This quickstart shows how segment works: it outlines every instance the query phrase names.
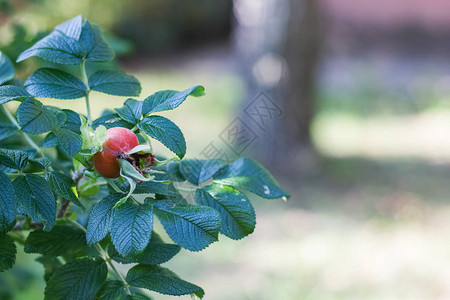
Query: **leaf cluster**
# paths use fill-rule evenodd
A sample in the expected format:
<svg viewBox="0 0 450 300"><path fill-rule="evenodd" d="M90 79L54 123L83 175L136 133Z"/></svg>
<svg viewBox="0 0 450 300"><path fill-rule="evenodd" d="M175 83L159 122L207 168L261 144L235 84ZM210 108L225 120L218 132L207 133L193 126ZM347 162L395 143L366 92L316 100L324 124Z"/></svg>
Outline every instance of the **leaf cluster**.
<svg viewBox="0 0 450 300"><path fill-rule="evenodd" d="M18 62L35 56L58 65L78 65L81 72L73 74L58 68L39 68L24 83L14 78L14 69L8 58L0 53L0 104L4 117L0 119L0 271L6 271L14 265L18 245L23 245L25 253L40 254L38 261L44 266L46 284L45 299L150 299L145 290L176 296L189 294L201 298L205 295L202 288L180 278L170 270L161 266L178 254L181 250L199 251L218 241L220 234L237 241L255 231L256 218L249 194L268 199L288 198L288 194L281 189L276 181L262 165L248 158L241 158L236 161L185 159L186 143L182 132L176 124L157 113L178 108L189 96L200 97L206 92L202 86L196 86L183 91L167 90L157 92L141 100L129 98L124 101L123 106L112 111L107 111L93 121L90 114L90 92L98 92L120 97L139 97L142 87L137 79L119 70L101 70L91 74L86 74L86 65L113 60L114 53L105 41L98 27L79 16L58 26L49 34L19 56ZM120 159L121 175L118 179L103 179L93 167L92 156L101 149L108 129L113 127L125 127L133 130L143 143L127 154L138 158L133 166L127 159ZM54 98L56 102L84 98L87 106L87 116L74 111L43 104L38 98ZM143 158L154 157L151 140L158 140L176 155L172 158L153 162L142 172L138 167L144 165ZM153 228L157 218L172 241L165 241ZM4 105L12 101L20 102L14 117ZM133 264L124 277L116 268L116 264Z"/></svg>

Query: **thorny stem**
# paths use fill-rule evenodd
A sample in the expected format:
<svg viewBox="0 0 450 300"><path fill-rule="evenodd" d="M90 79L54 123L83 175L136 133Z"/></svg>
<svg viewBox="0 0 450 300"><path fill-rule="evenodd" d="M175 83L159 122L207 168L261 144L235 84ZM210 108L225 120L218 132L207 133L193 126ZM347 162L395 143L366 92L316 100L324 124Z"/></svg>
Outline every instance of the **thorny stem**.
<svg viewBox="0 0 450 300"><path fill-rule="evenodd" d="M129 285L123 276L117 269L113 263L107 252L103 249L99 243L95 243L94 246L99 253L106 262L110 267L110 268L118 280L122 281L122 282L126 289L127 293L127 294L131 295L131 292L129 288ZM81 229L86 233L86 229L80 224L77 221L71 220L68 221L70 222Z"/></svg>
<svg viewBox="0 0 450 300"><path fill-rule="evenodd" d="M82 80L85 85L87 89L85 100L87 112L88 122L89 125L92 125L92 119L90 106L89 99L89 94L90 90L89 88L87 76L86 72L86 68L85 63L86 65L86 61L84 58L81 65L81 70Z"/></svg>

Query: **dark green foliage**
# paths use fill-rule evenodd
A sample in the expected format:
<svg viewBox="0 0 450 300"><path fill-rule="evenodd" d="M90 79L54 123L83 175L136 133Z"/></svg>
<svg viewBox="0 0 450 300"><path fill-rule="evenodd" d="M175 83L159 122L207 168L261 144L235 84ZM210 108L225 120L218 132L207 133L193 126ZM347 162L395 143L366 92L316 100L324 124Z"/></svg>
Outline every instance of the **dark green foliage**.
<svg viewBox="0 0 450 300"><path fill-rule="evenodd" d="M56 219L56 206L55 199L50 186L46 180L34 174L26 174L25 176L21 176L14 180L13 184L18 200L18 213L29 216L34 220L38 222L46 222L45 229L49 230L54 226Z"/></svg>
<svg viewBox="0 0 450 300"><path fill-rule="evenodd" d="M18 170L20 170L24 169L27 164L29 157L27 153L25 151L17 150L0 149L0 164L2 164L7 167Z"/></svg>
<svg viewBox="0 0 450 300"><path fill-rule="evenodd" d="M4 86L0 86L0 105L12 101L22 101L27 98L31 96L26 90L20 87L11 85L8 85Z"/></svg>
<svg viewBox="0 0 450 300"><path fill-rule="evenodd" d="M72 188L74 185L73 179L63 173L53 172L48 172L45 176L45 178L49 183L54 193L59 196L69 200L79 206L84 207L80 201L73 191Z"/></svg>
<svg viewBox="0 0 450 300"><path fill-rule="evenodd" d="M51 131L53 129L58 125L58 120L54 114L46 107L39 101L32 98L28 98L22 102L17 111L17 120L23 131L34 134L39 134Z"/></svg>
<svg viewBox="0 0 450 300"><path fill-rule="evenodd" d="M87 21L83 21L82 16L78 16L73 19L56 27L54 31L39 41L29 49L24 52L18 57L17 62L22 61L31 57L36 56L53 63L73 65L81 64L83 60L100 62L109 61L115 56L111 49L104 40L97 25L92 25Z"/></svg>
<svg viewBox="0 0 450 300"><path fill-rule="evenodd" d="M233 239L240 239L250 234L254 231L256 224L256 218L254 210L250 202L246 196L234 188L229 186L224 186L213 184L197 190L195 194L196 202L200 205L209 206L220 212L222 221L220 232L225 235Z"/></svg>
<svg viewBox="0 0 450 300"><path fill-rule="evenodd" d="M55 271L63 265L59 259L57 258L59 257L51 256L41 256L35 260L39 261L43 266L45 271L44 276L45 281L48 282L48 281Z"/></svg>
<svg viewBox="0 0 450 300"><path fill-rule="evenodd" d="M113 194L115 195L110 195L104 198L99 202L95 205L90 215L88 224L87 229L87 241L90 245L98 242L102 240L109 233L114 215L114 211L113 208L118 201L123 197L123 194Z"/></svg>
<svg viewBox="0 0 450 300"><path fill-rule="evenodd" d="M5 83L14 78L15 74L14 68L12 63L8 57L1 52L0 53L0 85L4 84Z"/></svg>
<svg viewBox="0 0 450 300"><path fill-rule="evenodd" d="M0 173L0 184L2 188L0 190L0 232L3 232L10 228L15 219L17 204L17 200L15 191L12 183L8 176L1 172Z"/></svg>
<svg viewBox="0 0 450 300"><path fill-rule="evenodd" d="M15 125L10 123L4 122L0 122L0 129L1 127L0 136L0 141L1 141L10 137L16 134L19 130Z"/></svg>
<svg viewBox="0 0 450 300"><path fill-rule="evenodd" d="M2 272L12 268L15 262L16 254L17 251L13 239L7 235L3 233L0 233L0 272Z"/></svg>
<svg viewBox="0 0 450 300"><path fill-rule="evenodd" d="M182 247L191 251L200 251L219 239L219 232L237 241L255 231L256 220L254 209L242 189L268 199L288 197L267 170L253 160L243 158L229 164L221 159L202 160L196 159L183 159L187 149L184 136L180 128L167 118L151 114L178 108L189 96L198 97L205 94L204 86L195 86L180 92L172 90L159 91L142 100L128 99L114 111L106 111L93 122L90 113L89 94L93 91L124 97L138 97L142 87L137 79L118 70L103 70L100 63L95 73L87 74L86 63L111 61L114 54L103 38L98 27L78 16L58 26L49 34L20 55L17 61L38 57L55 64L74 65L82 72L73 72L73 68L41 68L34 72L24 84L15 79L11 62L0 51L0 107L3 118L0 122L0 139L6 142L0 151L0 272L13 267L16 254L15 241L24 245L24 252L41 254L38 260L44 266L46 279L45 299L54 300L102 299L135 300L151 299L138 289L144 289L172 296L191 295L201 298L205 295L202 288L181 279L173 272L158 265L168 262L179 253ZM103 148L108 128L125 127L135 132L142 144L132 151L117 154L105 167L116 164L120 166L120 177L116 179L102 178L94 167L94 155ZM84 98L89 112L86 117L74 111L57 107L58 100ZM151 139L158 140L177 156L164 161L156 160L151 145ZM153 230L154 216L158 218L173 243L167 243ZM138 264L130 269L125 279L115 267L115 263ZM12 101L20 102L15 116L1 106ZM44 105L37 97L56 98L55 106ZM38 147L36 136L45 133ZM31 231L26 235L22 235L22 230Z"/></svg>
<svg viewBox="0 0 450 300"><path fill-rule="evenodd" d="M84 231L71 225L56 225L51 231L47 232L40 230L32 231L25 242L24 249L26 253L37 253L49 256L59 256L76 252L86 247L87 247L86 240L86 235Z"/></svg>
<svg viewBox="0 0 450 300"><path fill-rule="evenodd" d="M214 181L220 183L244 189L256 194L261 197L269 199L273 199L285 197L290 197L287 193L281 189L276 181L268 171L261 165L253 160L246 158L241 158L224 168L214 176Z"/></svg>
<svg viewBox="0 0 450 300"><path fill-rule="evenodd" d="M149 265L141 265L134 266L128 273L126 279L130 285L143 288L163 294L177 296L193 294L201 298L204 296L204 292L202 288L181 279L174 273L168 269L159 266Z"/></svg>
<svg viewBox="0 0 450 300"><path fill-rule="evenodd" d="M32 95L36 97L63 99L77 99L86 96L87 88L83 82L71 74L59 70L47 68L41 68L34 72L25 83L26 90Z"/></svg>
<svg viewBox="0 0 450 300"><path fill-rule="evenodd" d="M119 108L115 109L119 117L123 119L123 120L131 123L136 124L141 120L142 116L142 109L143 103L142 101L138 101L130 98L126 100L122 108Z"/></svg>
<svg viewBox="0 0 450 300"><path fill-rule="evenodd" d="M172 240L184 248L193 251L199 251L205 248L210 244L218 240L218 236L220 227L220 216L217 211L209 207L186 204L177 204L171 201L160 200L155 203L155 213L166 231Z"/></svg>
<svg viewBox="0 0 450 300"><path fill-rule="evenodd" d="M213 177L220 169L226 165L226 162L220 159L203 160L189 159L184 159L179 164L179 170L184 178L192 184L197 185L204 182Z"/></svg>
<svg viewBox="0 0 450 300"><path fill-rule="evenodd" d="M116 261L124 264L139 263L153 265L157 265L162 264L168 261L174 257L181 249L180 245L174 244L169 244L165 243L157 233L153 232L149 243L145 249L139 254L133 257L122 257L112 245L109 249L109 253L110 257Z"/></svg>
<svg viewBox="0 0 450 300"><path fill-rule="evenodd" d="M53 131L53 132L57 138L58 142L58 144L63 152L70 156L74 155L81 149L82 145L82 137L78 134L70 130L59 127L56 127Z"/></svg>
<svg viewBox="0 0 450 300"><path fill-rule="evenodd" d="M147 134L154 139L158 140L173 152L181 159L183 158L186 153L186 144L184 136L180 129L171 121L161 116L150 116L145 118L140 122L138 126L143 132Z"/></svg>
<svg viewBox="0 0 450 300"><path fill-rule="evenodd" d="M111 229L111 239L118 252L123 256L132 256L141 253L147 245L151 236L153 225L153 206L149 204L140 205L127 202L115 209Z"/></svg>
<svg viewBox="0 0 450 300"><path fill-rule="evenodd" d="M161 91L157 92L150 96L145 99L143 103L142 114L146 115L150 113L169 110L175 109L177 107L189 96L199 97L205 95L205 91L203 86L196 86L181 92L171 90Z"/></svg>
<svg viewBox="0 0 450 300"><path fill-rule="evenodd" d="M112 95L119 96L139 96L141 91L141 86L138 80L134 77L118 71L105 70L103 71L99 71L90 76L89 81L89 85L90 89L96 91Z"/></svg>
<svg viewBox="0 0 450 300"><path fill-rule="evenodd" d="M123 299L127 296L126 292L126 288L123 282L122 281L114 280L109 280L105 282L105 283L99 292L98 291L97 298L99 300L108 300Z"/></svg>
<svg viewBox="0 0 450 300"><path fill-rule="evenodd" d="M45 292L45 299L52 300L85 299L93 299L105 282L107 275L107 267L105 263L102 259L98 258L91 259L87 258L83 258L72 261L57 269L49 280Z"/></svg>

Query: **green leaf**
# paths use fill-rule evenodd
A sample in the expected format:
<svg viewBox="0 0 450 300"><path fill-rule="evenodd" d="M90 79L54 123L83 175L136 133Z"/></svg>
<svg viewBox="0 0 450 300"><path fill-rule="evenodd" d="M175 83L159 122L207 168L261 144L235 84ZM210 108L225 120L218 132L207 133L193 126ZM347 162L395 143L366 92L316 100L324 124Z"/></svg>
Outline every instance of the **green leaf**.
<svg viewBox="0 0 450 300"><path fill-rule="evenodd" d="M230 185L239 188L245 189L261 197L269 199L283 198L288 198L290 195L281 189L276 181L269 172L261 165L253 160L246 158L240 158L221 170L214 177L214 181L226 185Z"/></svg>
<svg viewBox="0 0 450 300"><path fill-rule="evenodd" d="M83 22L83 18L80 14L72 19L56 26L55 30L60 32L71 38L76 39L74 40L79 40L81 35Z"/></svg>
<svg viewBox="0 0 450 300"><path fill-rule="evenodd" d="M179 128L171 121L161 116L150 116L143 119L138 125L139 129L140 129L151 137L159 141L172 151L181 159L183 158L186 153L186 143L183 134Z"/></svg>
<svg viewBox="0 0 450 300"><path fill-rule="evenodd" d="M129 295L124 299L127 300L152 300L152 298L143 294L139 293L134 293L133 295Z"/></svg>
<svg viewBox="0 0 450 300"><path fill-rule="evenodd" d="M55 134L52 132L51 132L41 141L42 142L38 145L42 148L54 147L59 145L59 141Z"/></svg>
<svg viewBox="0 0 450 300"><path fill-rule="evenodd" d="M53 63L71 65L78 65L82 63L84 54L82 47L77 40L68 37L63 33L56 30L40 40L30 48L26 50L18 57L17 62L20 62L34 56L39 57L45 60Z"/></svg>
<svg viewBox="0 0 450 300"><path fill-rule="evenodd" d="M198 204L211 207L217 210L221 215L222 220L221 224L221 233L235 240L241 239L250 234L254 231L256 224L256 218L254 210L248 198L244 194L232 187L214 184L196 190L195 195L195 199Z"/></svg>
<svg viewBox="0 0 450 300"><path fill-rule="evenodd" d="M168 269L159 266L147 265L138 265L130 269L126 277L127 282L132 286L143 288L166 295L179 296L184 295L193 294L202 299L204 295L203 289L198 286L181 279L174 273Z"/></svg>
<svg viewBox="0 0 450 300"><path fill-rule="evenodd" d="M54 172L56 171L52 171L45 174L45 178L49 183L54 193L59 196L65 198L82 208L84 207L78 198L74 193L72 189L75 185L72 179L68 176L62 173Z"/></svg>
<svg viewBox="0 0 450 300"><path fill-rule="evenodd" d="M114 247L108 248L110 257L116 261L124 264L139 263L151 265L157 265L162 264L168 261L178 254L181 249L180 245L173 244L169 244L165 243L162 239L156 232L152 232L150 241L148 245L143 252L133 257L124 257L120 255Z"/></svg>
<svg viewBox="0 0 450 300"><path fill-rule="evenodd" d="M25 151L17 150L0 149L0 164L2 164L10 168L18 170L21 170L25 168L28 162L29 156Z"/></svg>
<svg viewBox="0 0 450 300"><path fill-rule="evenodd" d="M4 54L0 51L0 85L4 84L4 83L13 79L15 75L15 73L13 65L10 59Z"/></svg>
<svg viewBox="0 0 450 300"><path fill-rule="evenodd" d="M36 259L36 261L40 262L43 266L45 271L44 276L45 282L49 282L48 281L56 270L63 266L63 265L57 257L53 256L41 256Z"/></svg>
<svg viewBox="0 0 450 300"><path fill-rule="evenodd" d="M81 119L79 114L71 110L67 109L63 109L62 111L66 114L67 119L66 121L61 127L72 131L79 134L81 133L80 129L81 125Z"/></svg>
<svg viewBox="0 0 450 300"><path fill-rule="evenodd" d="M37 167L41 169L46 169L51 166L52 161L49 159L45 157L39 157L41 158L31 159L30 158L29 163L33 164L32 165Z"/></svg>
<svg viewBox="0 0 450 300"><path fill-rule="evenodd" d="M136 170L136 168L131 165L131 163L124 159L119 159L119 161L121 168L121 175L129 177L135 180L144 181L149 181L150 179L145 177L140 173Z"/></svg>
<svg viewBox="0 0 450 300"><path fill-rule="evenodd" d="M30 233L25 242L24 249L25 253L38 253L51 256L61 256L70 253L74 253L86 247L87 247L86 240L86 236L83 230L80 229L71 225L56 225L51 231L47 232L40 230L36 230Z"/></svg>
<svg viewBox="0 0 450 300"><path fill-rule="evenodd" d="M172 184L168 184L167 191L167 195L162 195L158 194L155 198L160 200L163 199L167 199L177 204L187 204L187 202L184 198L175 187L172 182Z"/></svg>
<svg viewBox="0 0 450 300"><path fill-rule="evenodd" d="M107 129L115 127L124 127L130 129L132 129L135 125L132 123L122 120L119 116L119 115L107 110L105 110L100 117L93 122L93 128L97 128L99 126L105 126Z"/></svg>
<svg viewBox="0 0 450 300"><path fill-rule="evenodd" d="M135 255L143 251L148 244L151 236L153 225L153 206L149 204L140 205L128 202L115 209L115 210L110 233L112 241L119 254L126 257Z"/></svg>
<svg viewBox="0 0 450 300"><path fill-rule="evenodd" d="M132 193L137 194L157 194L168 195L168 184L166 184L158 182L150 181L146 181L148 182L143 182L139 184L137 184L135 191Z"/></svg>
<svg viewBox="0 0 450 300"><path fill-rule="evenodd" d="M27 98L19 107L17 111L17 116L18 122L24 132L35 134L41 134L50 131L56 127L58 122L57 118L52 114L50 110L45 107L41 102L32 98Z"/></svg>
<svg viewBox="0 0 450 300"><path fill-rule="evenodd" d="M87 61L100 62L104 62L111 61L114 57L114 53L102 36L101 32L98 26L87 21L85 21L83 25L81 35L80 34L79 42L83 50L84 55Z"/></svg>
<svg viewBox="0 0 450 300"><path fill-rule="evenodd" d="M82 138L79 134L75 133L72 131L60 127L56 127L53 131L53 132L56 136L58 140L58 143L60 147L63 152L70 156L72 156L78 152L81 148L83 142Z"/></svg>
<svg viewBox="0 0 450 300"><path fill-rule="evenodd" d="M27 98L31 96L26 90L20 87L11 85L6 85L4 86L0 86L0 105L4 104L11 101L22 101Z"/></svg>
<svg viewBox="0 0 450 300"><path fill-rule="evenodd" d="M25 174L25 176L21 176L14 180L13 184L18 200L18 213L30 216L35 222L47 222L43 230L51 230L55 223L56 219L56 204L55 199L49 184L45 179L34 174Z"/></svg>
<svg viewBox="0 0 450 300"><path fill-rule="evenodd" d="M0 141L4 140L14 135L18 132L18 128L14 124L5 122L0 122Z"/></svg>
<svg viewBox="0 0 450 300"><path fill-rule="evenodd" d="M117 300L117 299L121 300L125 298L127 296L126 289L123 282L116 280L107 280L97 295L98 296L94 299L101 300Z"/></svg>
<svg viewBox="0 0 450 300"><path fill-rule="evenodd" d="M217 173L220 169L226 165L226 162L220 159L203 160L195 159L185 159L179 162L179 169L184 178L191 183L195 185L199 185L200 183L204 182L213 177L213 175Z"/></svg>
<svg viewBox="0 0 450 300"><path fill-rule="evenodd" d="M142 109L143 103L142 101L138 101L130 98L126 100L123 107L121 108L117 108L115 109L118 115L124 120L133 124L137 124L140 120L142 116Z"/></svg>
<svg viewBox="0 0 450 300"><path fill-rule="evenodd" d="M160 91L153 94L145 99L142 111L144 115L155 112L171 110L177 107L189 96L199 97L204 95L204 86L196 86L181 92L170 90Z"/></svg>
<svg viewBox="0 0 450 300"><path fill-rule="evenodd" d="M166 169L172 180L176 182L181 182L186 181L186 179L183 175L180 170L180 166L179 162L170 162L166 167Z"/></svg>
<svg viewBox="0 0 450 300"><path fill-rule="evenodd" d="M154 203L155 213L172 240L184 248L193 251L199 251L205 248L212 243L218 240L218 235L220 228L220 214L215 210L209 207L186 204L177 204L169 200L159 200Z"/></svg>
<svg viewBox="0 0 450 300"><path fill-rule="evenodd" d="M96 91L112 95L121 96L139 96L141 91L141 86L138 80L134 76L128 75L122 72L118 71L107 70L103 70L97 72L90 76L89 81L89 85L90 89Z"/></svg>
<svg viewBox="0 0 450 300"><path fill-rule="evenodd" d="M65 113L60 108L52 106L46 106L46 107L52 114L56 116L57 120L57 126L61 126L67 121L67 117Z"/></svg>
<svg viewBox="0 0 450 300"><path fill-rule="evenodd" d="M81 80L70 74L61 70L46 68L40 68L31 75L25 83L26 90L32 95L36 97L40 97L62 99L78 99L86 96L87 92L87 89L85 85Z"/></svg>
<svg viewBox="0 0 450 300"><path fill-rule="evenodd" d="M123 194L115 194L111 195L108 195L95 205L90 214L87 228L87 232L86 236L88 244L93 244L101 241L110 232L111 225L113 218L114 212L113 208L118 201L123 197Z"/></svg>
<svg viewBox="0 0 450 300"><path fill-rule="evenodd" d="M17 250L13 240L12 238L5 234L0 233L0 272L6 271L7 270L13 267L15 262Z"/></svg>
<svg viewBox="0 0 450 300"><path fill-rule="evenodd" d="M114 53L102 37L98 26L83 20L81 16L78 16L73 19L66 22L55 27L55 30L32 46L31 48L23 52L19 57L17 63L33 56L36 56L48 61L59 64L65 64L74 65L81 64L83 60L100 62L109 61L114 57Z"/></svg>
<svg viewBox="0 0 450 300"><path fill-rule="evenodd" d="M79 299L94 299L94 298L104 283L108 272L107 267L103 259L97 258L93 259L83 258L70 262L56 270L55 272L48 282L45 291L45 300L56 300Z"/></svg>
<svg viewBox="0 0 450 300"><path fill-rule="evenodd" d="M11 228L11 226L14 222L16 213L17 203L17 199L15 191L12 183L8 176L2 172L0 172L0 184L2 188L0 190L0 232L4 232Z"/></svg>

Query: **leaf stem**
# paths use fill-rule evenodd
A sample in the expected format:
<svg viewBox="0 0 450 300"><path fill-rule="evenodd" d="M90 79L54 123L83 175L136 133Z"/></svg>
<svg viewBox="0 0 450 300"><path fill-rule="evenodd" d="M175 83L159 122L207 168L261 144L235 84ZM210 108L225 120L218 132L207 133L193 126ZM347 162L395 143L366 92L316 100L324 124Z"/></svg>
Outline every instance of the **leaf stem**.
<svg viewBox="0 0 450 300"><path fill-rule="evenodd" d="M156 160L153 166L158 167L164 166L171 162L175 161L179 161L179 158L178 157L175 157L165 160L162 161Z"/></svg>
<svg viewBox="0 0 450 300"><path fill-rule="evenodd" d="M124 193L116 184L113 180L107 178L105 179L108 184L117 192L120 193Z"/></svg>
<svg viewBox="0 0 450 300"><path fill-rule="evenodd" d="M132 295L132 294L129 288L129 284L128 284L123 276L117 269L113 263L107 252L105 251L99 243L95 243L94 246L99 253L108 265L118 280L119 279L123 283L126 289L128 295ZM70 222L79 228L86 232L86 230L81 224L74 220L69 219L68 221Z"/></svg>
<svg viewBox="0 0 450 300"><path fill-rule="evenodd" d="M116 192L124 194L124 193L116 184L113 180L106 178L105 179L106 181ZM140 203L131 195L130 194L129 198L136 203Z"/></svg>
<svg viewBox="0 0 450 300"><path fill-rule="evenodd" d="M16 177L24 176L24 173L20 172L21 173L6 173L7 176L11 179L18 178ZM44 175L48 172L36 172L32 173L28 173L28 174L43 175Z"/></svg>
<svg viewBox="0 0 450 300"><path fill-rule="evenodd" d="M86 72L86 61L84 58L81 64L81 72L82 80L85 85L87 89L85 100L87 112L88 122L89 125L92 125L92 119L90 106L89 99L89 92L90 92L87 75Z"/></svg>
<svg viewBox="0 0 450 300"><path fill-rule="evenodd" d="M187 192L194 192L198 189L194 188L183 188L185 187L176 186L174 185L177 190Z"/></svg>
<svg viewBox="0 0 450 300"><path fill-rule="evenodd" d="M42 151L40 147L34 142L28 134L22 131L20 126L16 120L13 116L9 111L9 110L2 106L2 108L8 118L22 133L24 137L30 146L35 149L37 153L38 153L42 156L44 156Z"/></svg>

